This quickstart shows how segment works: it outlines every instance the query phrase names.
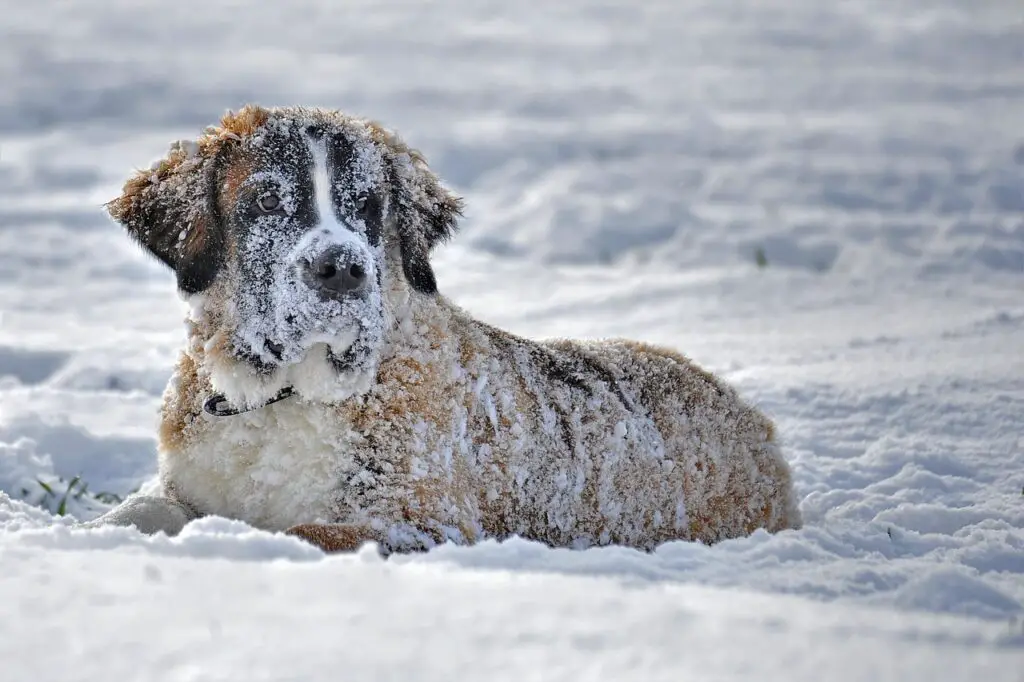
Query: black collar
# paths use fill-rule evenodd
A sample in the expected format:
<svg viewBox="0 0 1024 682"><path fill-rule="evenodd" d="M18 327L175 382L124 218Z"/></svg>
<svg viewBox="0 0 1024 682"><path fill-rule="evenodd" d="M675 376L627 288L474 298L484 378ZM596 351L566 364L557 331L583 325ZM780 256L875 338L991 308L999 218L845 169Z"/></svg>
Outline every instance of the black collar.
<svg viewBox="0 0 1024 682"><path fill-rule="evenodd" d="M206 400L203 406L205 412L213 416L220 417L236 415L245 412L262 408L295 395L295 390L289 386L280 390L276 395L265 402L261 405L250 408L236 408L232 407L223 394L215 394Z"/></svg>

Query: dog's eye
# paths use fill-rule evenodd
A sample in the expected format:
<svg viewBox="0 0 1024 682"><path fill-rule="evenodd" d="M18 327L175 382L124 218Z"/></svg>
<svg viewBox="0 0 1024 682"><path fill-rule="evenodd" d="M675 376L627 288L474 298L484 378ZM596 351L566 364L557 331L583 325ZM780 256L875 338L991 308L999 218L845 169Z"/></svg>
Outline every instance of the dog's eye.
<svg viewBox="0 0 1024 682"><path fill-rule="evenodd" d="M354 204L357 215L361 217L365 217L368 211L368 197L365 195L361 195L355 200L355 204Z"/></svg>
<svg viewBox="0 0 1024 682"><path fill-rule="evenodd" d="M276 194L272 192L261 195L257 200L257 204L261 211L268 213L276 212L281 209L282 203L280 197Z"/></svg>

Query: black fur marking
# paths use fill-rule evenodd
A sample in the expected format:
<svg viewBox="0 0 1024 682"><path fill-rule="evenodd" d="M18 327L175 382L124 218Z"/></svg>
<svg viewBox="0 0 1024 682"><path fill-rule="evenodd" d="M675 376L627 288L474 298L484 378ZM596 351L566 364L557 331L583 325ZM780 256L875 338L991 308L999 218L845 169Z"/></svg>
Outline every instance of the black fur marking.
<svg viewBox="0 0 1024 682"><path fill-rule="evenodd" d="M380 463L370 456L353 451L353 458L358 468L350 474L346 475L344 479L344 485L359 498L366 495L377 486L377 479L385 476L386 472Z"/></svg>
<svg viewBox="0 0 1024 682"><path fill-rule="evenodd" d="M313 179L311 173L312 158L309 154L305 144L296 144L291 136L277 134L266 138L261 148L254 152L256 169L270 171L290 184L293 194L293 213L265 213L258 208L256 201L266 192L283 192L277 180L267 178L259 182L247 182L240 190L226 222L228 230L239 246L239 253L251 252L251 240L258 237L269 254L280 240L295 238L315 225L316 217L311 188ZM251 293L257 291L261 293L270 291L273 286L273 264L268 257L239 258L237 264L244 277L240 286ZM265 316L271 314L269 297L264 295L245 296L246 306L243 312L248 316Z"/></svg>
<svg viewBox="0 0 1024 682"><path fill-rule="evenodd" d="M592 398L595 394L595 383L599 382L606 385L628 411L635 413L638 409L636 403L627 396L613 373L596 359L581 349L566 350L552 347L527 344L525 347L530 358L540 372L550 381L563 383L575 390L580 391ZM570 408L556 403L552 407L557 411L563 439L569 451L573 453L575 445L570 422ZM505 333L494 327L481 323L492 343L509 357L514 358L516 346L512 344Z"/></svg>
<svg viewBox="0 0 1024 682"><path fill-rule="evenodd" d="M552 380L560 381L585 392L590 396L594 395L593 382L596 381L604 384L619 400L625 408L631 412L636 412L636 403L626 395L613 373L598 360L582 349L569 350L541 346L532 350L531 354L541 371Z"/></svg>
<svg viewBox="0 0 1024 682"><path fill-rule="evenodd" d="M411 286L421 293L431 295L437 292L436 278L429 261L429 257L422 248L416 246L411 237L400 235L400 247L404 275Z"/></svg>
<svg viewBox="0 0 1024 682"><path fill-rule="evenodd" d="M541 373L553 381L558 381L591 395L593 391L586 378L579 373L577 366L564 356L546 348L534 346L529 351L531 358L536 364Z"/></svg>
<svg viewBox="0 0 1024 682"><path fill-rule="evenodd" d="M238 360L251 366L256 373L262 376L269 376L274 372L277 366L264 361L257 355L242 349L237 342L234 346L233 354Z"/></svg>
<svg viewBox="0 0 1024 682"><path fill-rule="evenodd" d="M517 346L511 340L518 340L540 372L550 380L564 383L591 396L595 393L585 369L596 369L600 379L614 382L614 379L606 369L592 362L582 362L583 358L556 349L519 339L491 325L480 322L480 327L487 335L491 342L509 357L514 357Z"/></svg>
<svg viewBox="0 0 1024 682"><path fill-rule="evenodd" d="M528 348L530 357L542 374L552 381L559 381L569 386L573 389L584 392L588 395L593 395L594 391L588 377L579 371L578 365L564 355L543 347L533 346ZM576 444L571 423L572 408L561 404L556 399L552 406L557 412L563 440L569 453L575 453Z"/></svg>
<svg viewBox="0 0 1024 682"><path fill-rule="evenodd" d="M379 196L376 192L370 192L366 197L366 207L364 213L364 220L366 227L366 237L369 244L374 247L380 244L383 227L382 202Z"/></svg>
<svg viewBox="0 0 1024 682"><path fill-rule="evenodd" d="M328 349L327 354L327 358L332 366L339 374L344 373L352 369L357 360L356 344L352 344L341 356L336 355L332 350Z"/></svg>
<svg viewBox="0 0 1024 682"><path fill-rule="evenodd" d="M421 293L431 295L437 292L436 278L429 260L429 254L433 247L452 236L457 228L457 221L461 214L461 202L438 184L428 182L424 189L428 192L427 202L415 200L409 188L403 186L392 159L386 158L386 174L393 189L389 208L395 215L404 275L411 286Z"/></svg>
<svg viewBox="0 0 1024 682"><path fill-rule="evenodd" d="M572 355L570 361L574 361L573 371L578 373L584 368L597 376L599 380L606 384L621 402L626 409L632 412L636 412L636 404L625 393L612 371L584 350L580 349L575 351L579 355Z"/></svg>
<svg viewBox="0 0 1024 682"><path fill-rule="evenodd" d="M352 197L348 197L348 187L351 183L350 167L353 156L353 146L350 140L343 134L337 134L328 139L326 146L327 160L327 172L330 179L329 196L330 205L337 211L337 207L346 205ZM320 220L338 219L339 215L333 216L320 216ZM335 175L341 175L343 182L335 181Z"/></svg>
<svg viewBox="0 0 1024 682"><path fill-rule="evenodd" d="M226 247L226 238L223 218L218 201L219 195L218 189L221 183L227 146L221 148L208 165L204 174L204 216L198 219L205 222L203 238L194 253L187 253L183 251L175 269L179 289L188 294L193 294L203 291L211 285L224 264ZM200 229L199 225L193 225L191 229Z"/></svg>
<svg viewBox="0 0 1024 682"><path fill-rule="evenodd" d="M574 389L590 394L592 390L585 380L574 374L565 370L564 365L560 364L557 355L546 348L529 345L518 346L502 331L489 325L482 324L482 328L494 346L516 363L521 363L528 358L516 352L519 347L525 349L529 360L536 365L545 376L565 383ZM557 414L561 437L568 453L576 453L576 440L573 434L571 419L573 411L571 406L562 405L556 401L550 405ZM538 405L548 404L545 396L537 393L536 398ZM531 374L529 367L521 367L522 376ZM537 387L531 389L536 393Z"/></svg>
<svg viewBox="0 0 1024 682"><path fill-rule="evenodd" d="M573 434L572 425L570 422L570 412L566 407L556 402L554 406L558 414L558 418L561 431L562 439L566 447L566 452L575 454L577 442Z"/></svg>

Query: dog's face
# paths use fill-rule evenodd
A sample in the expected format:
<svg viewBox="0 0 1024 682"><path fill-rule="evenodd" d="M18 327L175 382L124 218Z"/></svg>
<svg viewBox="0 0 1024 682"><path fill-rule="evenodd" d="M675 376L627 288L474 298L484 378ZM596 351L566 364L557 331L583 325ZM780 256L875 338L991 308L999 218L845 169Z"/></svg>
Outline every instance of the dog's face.
<svg viewBox="0 0 1024 682"><path fill-rule="evenodd" d="M128 180L123 195L109 204L111 215L154 255L175 270L179 290L190 299L195 310L193 326L205 348L204 363L215 388L237 405L264 403L286 385L310 399L339 400L367 389L372 381L394 317L396 299L436 293L436 283L429 261L430 248L453 233L461 202L445 190L420 156L379 126L334 112L293 108L271 110L249 107L229 116L196 143L178 144L156 168Z"/></svg>

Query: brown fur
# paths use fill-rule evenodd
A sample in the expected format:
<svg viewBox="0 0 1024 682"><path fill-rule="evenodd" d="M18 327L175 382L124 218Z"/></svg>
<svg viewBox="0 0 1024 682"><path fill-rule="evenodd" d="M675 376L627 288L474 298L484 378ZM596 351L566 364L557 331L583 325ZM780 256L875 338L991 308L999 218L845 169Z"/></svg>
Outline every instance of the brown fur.
<svg viewBox="0 0 1024 682"><path fill-rule="evenodd" d="M113 218L121 222L127 222L143 194L147 188L164 180L179 171L188 158L184 150L178 149L159 162L155 169L137 171L123 186L121 195L107 204L107 208ZM267 122L269 113L265 108L254 105L247 105L238 112L228 112L222 118L219 126L212 126L206 129L201 137L197 140L199 156L206 159L213 158L227 141L251 135Z"/></svg>
<svg viewBox="0 0 1024 682"><path fill-rule="evenodd" d="M382 540L380 534L367 527L353 524L315 524L311 523L293 526L286 531L288 535L292 535L298 537L328 553L337 552L349 552L357 549L366 542L378 542Z"/></svg>

